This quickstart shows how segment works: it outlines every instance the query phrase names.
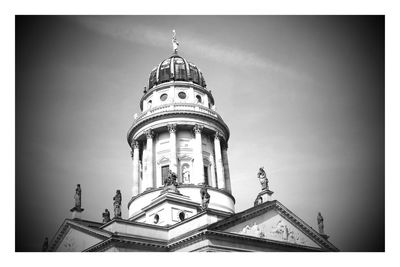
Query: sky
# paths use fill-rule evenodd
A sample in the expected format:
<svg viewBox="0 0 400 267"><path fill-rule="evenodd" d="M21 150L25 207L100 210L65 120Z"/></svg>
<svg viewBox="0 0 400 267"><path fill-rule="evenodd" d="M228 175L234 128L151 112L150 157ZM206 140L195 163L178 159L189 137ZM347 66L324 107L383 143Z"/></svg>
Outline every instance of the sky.
<svg viewBox="0 0 400 267"><path fill-rule="evenodd" d="M228 125L231 133L228 151L232 187L237 212L250 208L261 188L256 175L259 167L264 166L275 198L316 230L318 211L324 216L325 232L330 235L330 241L342 251L384 251L384 122L384 17L380 16L16 16L16 196L16 251L39 251L45 236L52 238L65 218L69 218L76 184L81 184L84 219L99 221L105 208L112 210L112 199L117 189L122 191L122 218L128 217L127 203L131 197L132 165L126 134L133 121L133 113L140 113L139 102L151 70L172 53L172 29L176 29L180 55L200 68L214 97L217 111Z"/></svg>

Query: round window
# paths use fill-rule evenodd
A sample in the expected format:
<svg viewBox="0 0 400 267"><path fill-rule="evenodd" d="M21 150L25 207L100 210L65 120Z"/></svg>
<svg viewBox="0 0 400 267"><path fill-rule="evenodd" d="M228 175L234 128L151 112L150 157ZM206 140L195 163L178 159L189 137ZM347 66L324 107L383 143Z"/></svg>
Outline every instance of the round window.
<svg viewBox="0 0 400 267"><path fill-rule="evenodd" d="M168 97L168 95L166 94L162 94L160 97L161 101L165 101Z"/></svg>
<svg viewBox="0 0 400 267"><path fill-rule="evenodd" d="M179 98L184 99L186 98L186 93L184 92L179 92L178 95Z"/></svg>
<svg viewBox="0 0 400 267"><path fill-rule="evenodd" d="M196 95L197 103L202 103L202 99L200 95Z"/></svg>

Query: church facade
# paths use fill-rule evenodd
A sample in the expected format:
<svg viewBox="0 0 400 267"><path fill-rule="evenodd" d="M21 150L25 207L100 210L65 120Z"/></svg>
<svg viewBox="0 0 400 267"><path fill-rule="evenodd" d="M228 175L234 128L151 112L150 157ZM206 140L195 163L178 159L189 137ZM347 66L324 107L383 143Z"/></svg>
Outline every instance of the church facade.
<svg viewBox="0 0 400 267"><path fill-rule="evenodd" d="M272 199L273 192L269 190L267 177L262 167L258 175L262 188L252 208L235 214L235 199L232 194L228 158L229 128L215 109L215 101L200 69L177 53L178 43L174 35L173 41L174 53L155 67L150 74L149 82L140 101L141 114L135 114L133 123L128 132L127 140L131 149L132 163L132 197L128 204L128 219L121 218L121 210L120 191L114 198L114 216L111 220L108 209L103 215L103 222L88 221L81 218L83 210L80 205L80 188L76 190L75 207L71 210L73 219L66 219L48 245L47 250L52 252L79 251L91 252L122 251L252 251L339 251L336 247L328 241L328 237L323 231L323 218L319 219L319 231L314 230L277 200Z"/></svg>

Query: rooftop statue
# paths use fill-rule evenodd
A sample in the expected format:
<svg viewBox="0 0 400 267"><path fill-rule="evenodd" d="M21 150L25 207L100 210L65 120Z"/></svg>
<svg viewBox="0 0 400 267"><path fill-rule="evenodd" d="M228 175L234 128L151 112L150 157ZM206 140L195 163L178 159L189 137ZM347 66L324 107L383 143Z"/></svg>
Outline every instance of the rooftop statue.
<svg viewBox="0 0 400 267"><path fill-rule="evenodd" d="M71 210L71 212L77 211L80 212L81 212L85 209L82 209L81 204L81 197L82 191L80 185L81 184L77 184L77 186L75 190L74 201L74 206Z"/></svg>
<svg viewBox="0 0 400 267"><path fill-rule="evenodd" d="M202 208L203 210L207 209L210 201L210 196L208 192L207 193L207 188L205 184L204 184L200 191L202 202Z"/></svg>
<svg viewBox="0 0 400 267"><path fill-rule="evenodd" d="M177 50L178 50L179 43L176 38L176 33L175 29L171 32L173 32L173 36L172 40L173 50L174 54L177 54Z"/></svg>
<svg viewBox="0 0 400 267"><path fill-rule="evenodd" d="M319 231L319 233L324 235L325 234L324 231L324 224L323 220L324 220L321 214L321 212L318 212L317 220Z"/></svg>
<svg viewBox="0 0 400 267"><path fill-rule="evenodd" d="M177 179L177 175L173 172L170 170L169 169L168 175L169 176L165 177L163 182L164 184L164 188L161 193L163 193L170 190L175 192L178 193L180 192L177 189L178 184Z"/></svg>
<svg viewBox="0 0 400 267"><path fill-rule="evenodd" d="M111 220L110 217L110 211L109 213L108 209L104 209L106 210L102 213L103 221L103 223L106 223L110 221Z"/></svg>
<svg viewBox="0 0 400 267"><path fill-rule="evenodd" d="M268 181L264 168L265 167L260 167L259 171L258 172L257 177L260 181L262 188L262 190L269 190Z"/></svg>
<svg viewBox="0 0 400 267"><path fill-rule="evenodd" d="M113 199L114 201L114 217L117 218L121 218L121 206L122 198L120 190L118 190L117 189L116 194Z"/></svg>

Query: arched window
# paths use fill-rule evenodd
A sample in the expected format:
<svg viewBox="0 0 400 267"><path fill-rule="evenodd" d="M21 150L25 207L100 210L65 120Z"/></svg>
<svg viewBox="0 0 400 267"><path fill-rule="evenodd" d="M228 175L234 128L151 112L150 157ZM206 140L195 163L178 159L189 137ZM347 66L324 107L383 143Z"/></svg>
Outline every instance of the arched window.
<svg viewBox="0 0 400 267"><path fill-rule="evenodd" d="M149 80L149 89L150 89L154 86L156 85L156 75L157 69L155 69L151 72Z"/></svg>
<svg viewBox="0 0 400 267"><path fill-rule="evenodd" d="M196 103L202 103L202 99L200 95L196 95Z"/></svg>
<svg viewBox="0 0 400 267"><path fill-rule="evenodd" d="M152 100L149 100L148 103L147 107L148 105L148 109L150 109L152 106Z"/></svg>
<svg viewBox="0 0 400 267"><path fill-rule="evenodd" d="M193 83L199 84L199 76L198 71L195 65L191 64L189 64L190 72L191 77L193 81Z"/></svg>
<svg viewBox="0 0 400 267"><path fill-rule="evenodd" d="M208 166L204 165L204 183L205 185L209 185L209 170Z"/></svg>
<svg viewBox="0 0 400 267"><path fill-rule="evenodd" d="M180 58L176 58L175 61L175 80L186 80L186 69L184 60Z"/></svg>
<svg viewBox="0 0 400 267"><path fill-rule="evenodd" d="M170 63L171 59L167 59L161 64L159 74L159 81L161 82L165 82L170 80Z"/></svg>

